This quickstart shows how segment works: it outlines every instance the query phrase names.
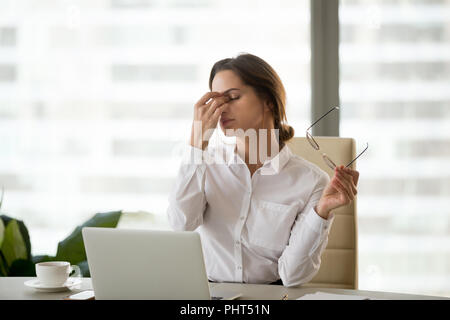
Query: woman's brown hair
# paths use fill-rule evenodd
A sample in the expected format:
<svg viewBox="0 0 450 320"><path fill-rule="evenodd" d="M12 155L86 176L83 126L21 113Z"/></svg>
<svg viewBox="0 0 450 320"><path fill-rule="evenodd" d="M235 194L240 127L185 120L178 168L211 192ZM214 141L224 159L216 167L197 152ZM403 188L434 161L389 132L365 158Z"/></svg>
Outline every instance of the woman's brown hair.
<svg viewBox="0 0 450 320"><path fill-rule="evenodd" d="M279 139L280 149L284 146L286 141L290 140L294 135L294 129L288 125L285 111L286 99L286 95L284 87L280 78L274 69L264 60L254 55L247 53L242 53L233 58L227 58L216 62L212 68L209 79L209 87L212 91L212 83L215 76L219 71L228 70L234 71L240 78L244 84L252 87L260 98L267 99L272 105L272 114L274 121L274 128L279 130Z"/></svg>

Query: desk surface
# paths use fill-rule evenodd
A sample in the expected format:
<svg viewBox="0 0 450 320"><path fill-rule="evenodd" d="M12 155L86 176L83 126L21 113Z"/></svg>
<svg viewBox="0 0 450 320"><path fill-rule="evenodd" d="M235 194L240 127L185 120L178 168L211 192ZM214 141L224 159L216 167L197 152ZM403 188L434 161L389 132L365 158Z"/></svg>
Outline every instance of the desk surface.
<svg viewBox="0 0 450 320"><path fill-rule="evenodd" d="M299 298L305 294L312 293L319 291L340 294L344 294L366 296L370 298L396 300L417 300L440 299L450 299L445 297L441 297L421 295L402 294L398 293L355 290L328 288L289 288L279 285L242 284L240 283L210 283L210 288L214 287L219 289L228 291L239 292L243 294L240 299L245 300L278 300L287 293L289 300ZM0 279L0 300L59 300L68 295L85 290L92 290L91 278L84 278L81 285L69 291L54 293L39 292L32 288L25 286L24 282L34 278L22 277L4 277Z"/></svg>

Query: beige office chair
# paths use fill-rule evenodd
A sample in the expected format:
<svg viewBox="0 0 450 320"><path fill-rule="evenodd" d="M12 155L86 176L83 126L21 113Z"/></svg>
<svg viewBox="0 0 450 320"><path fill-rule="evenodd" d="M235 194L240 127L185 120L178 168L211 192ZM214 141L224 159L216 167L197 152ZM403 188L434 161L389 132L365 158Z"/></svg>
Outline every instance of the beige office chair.
<svg viewBox="0 0 450 320"><path fill-rule="evenodd" d="M349 289L358 289L357 244L357 227L356 204L356 198L349 205L334 210L335 218L330 231L328 244L322 255L320 269L313 279L301 287L325 287ZM331 178L334 174L333 170L325 164L322 158L322 152L327 154L337 165L346 165L356 157L356 153L355 140L351 138L329 137L318 137L314 136L314 138L320 146L320 150L315 150L310 144L305 137L295 137L286 143L293 153L315 164L329 174ZM356 161L352 163L351 168L355 169Z"/></svg>

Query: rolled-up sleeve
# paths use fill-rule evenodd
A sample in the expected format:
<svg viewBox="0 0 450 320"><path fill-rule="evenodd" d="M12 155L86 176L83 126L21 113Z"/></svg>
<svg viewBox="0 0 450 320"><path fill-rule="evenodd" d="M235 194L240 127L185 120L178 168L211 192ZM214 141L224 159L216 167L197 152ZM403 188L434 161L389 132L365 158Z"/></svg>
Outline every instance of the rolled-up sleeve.
<svg viewBox="0 0 450 320"><path fill-rule="evenodd" d="M203 223L203 214L206 207L205 186L206 166L208 155L207 150L202 150L186 144L181 165L178 171L174 186L169 195L169 205L167 211L168 220L172 229L180 231L193 231Z"/></svg>
<svg viewBox="0 0 450 320"><path fill-rule="evenodd" d="M297 286L309 282L317 273L319 269L321 261L321 255L328 242L328 237L331 226L334 219L334 214L330 213L328 219L322 219L314 209L320 199L324 189L330 180L330 177L325 172L321 172L313 191L306 205L298 215L292 228L288 245L283 252L278 262L278 271L284 286Z"/></svg>

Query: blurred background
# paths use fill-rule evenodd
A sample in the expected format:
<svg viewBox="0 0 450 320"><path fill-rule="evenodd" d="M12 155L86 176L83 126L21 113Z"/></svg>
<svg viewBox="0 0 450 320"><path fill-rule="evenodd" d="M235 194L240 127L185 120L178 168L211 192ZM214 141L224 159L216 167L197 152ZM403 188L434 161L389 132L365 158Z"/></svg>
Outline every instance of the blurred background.
<svg viewBox="0 0 450 320"><path fill-rule="evenodd" d="M208 90L209 71L216 61L246 52L261 56L279 73L287 92L287 119L300 137L311 123L311 91L310 0L273 1L239 0L0 0L0 185L6 189L1 213L23 220L29 229L33 254L55 254L58 242L95 213L122 209L128 213L120 222L119 227L169 229L166 214L168 195L178 169L181 149L189 138L194 104ZM357 170L361 172L358 197L359 289L450 296L450 0L418 0L388 1L340 0L339 4L340 136L355 138L360 152L368 141L370 148L358 161Z"/></svg>

